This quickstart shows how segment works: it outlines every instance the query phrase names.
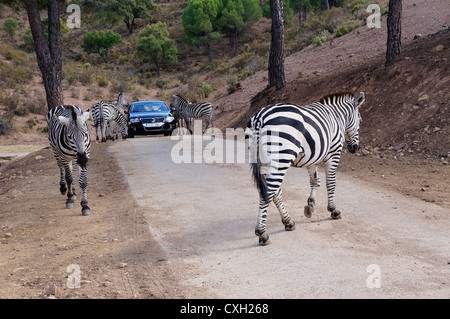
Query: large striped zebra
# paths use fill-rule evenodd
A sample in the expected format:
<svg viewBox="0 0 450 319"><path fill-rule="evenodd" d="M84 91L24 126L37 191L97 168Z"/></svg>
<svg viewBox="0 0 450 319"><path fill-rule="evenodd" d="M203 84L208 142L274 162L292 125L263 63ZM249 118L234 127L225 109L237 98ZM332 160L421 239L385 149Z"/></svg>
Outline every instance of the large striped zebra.
<svg viewBox="0 0 450 319"><path fill-rule="evenodd" d="M101 104L109 104L117 108L125 117L124 110L124 106L128 106L129 104L125 97L124 93L120 92L117 101L113 102L106 102L102 101L94 105L91 110L96 134L96 140L99 140L98 127L102 125L103 121L102 119ZM118 131L120 130L120 126L116 123L111 120L107 124L107 133L106 139L110 139L114 140L113 129L115 123L116 125L116 140L118 137Z"/></svg>
<svg viewBox="0 0 450 319"><path fill-rule="evenodd" d="M354 153L359 149L359 127L360 121L359 108L364 101L364 94L360 93L356 99L353 94L345 92L326 96L318 102L303 106L299 106L291 104L275 104L264 107L253 116L247 125L246 132L251 138L250 150L253 157L251 164L253 178L260 194L258 221L255 230L261 245L267 244L269 237L266 233L266 222L269 203L273 200L280 214L286 230L291 230L295 229L295 223L287 212L283 203L281 186L286 172L290 166L308 168L310 179L311 192L304 210L305 217L310 217L314 209L316 192L320 184L317 172L317 163L324 162L326 166L326 180L328 199L328 204L327 208L333 219L340 218L340 213L334 202L334 195L336 183L336 171L340 158L341 151L346 140L349 152ZM262 173L262 163L267 164L268 171Z"/></svg>
<svg viewBox="0 0 450 319"><path fill-rule="evenodd" d="M202 132L205 133L208 128L210 123L213 129L213 121L212 114L213 108L211 103L207 102L202 102L194 104L189 102L178 94L175 94L172 101L170 105L171 108L175 108L175 112L179 114L179 116L183 117L186 123L188 129L191 134L193 134L191 127L191 118L197 118L204 117L206 124L205 130Z"/></svg>
<svg viewBox="0 0 450 319"><path fill-rule="evenodd" d="M73 167L75 160L79 167L79 185L81 189L81 198L82 214L86 216L90 214L86 193L86 189L88 184L87 175L87 171L90 154L91 141L90 136L90 128L87 122L89 118L89 111L83 112L79 107L72 105L63 105L52 108L47 115L48 131L49 142L51 146L60 171L60 191L62 195L67 194L66 208L72 208L76 196L74 192L75 188L73 184Z"/></svg>

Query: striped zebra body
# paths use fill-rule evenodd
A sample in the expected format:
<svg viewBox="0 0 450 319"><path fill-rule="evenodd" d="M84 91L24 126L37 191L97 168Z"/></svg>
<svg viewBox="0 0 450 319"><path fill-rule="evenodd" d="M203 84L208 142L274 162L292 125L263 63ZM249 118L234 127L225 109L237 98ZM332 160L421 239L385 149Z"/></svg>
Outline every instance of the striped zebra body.
<svg viewBox="0 0 450 319"><path fill-rule="evenodd" d="M98 127L100 126L101 133L102 137L102 142L106 142L108 138L114 140L113 125L115 122L118 126L118 130L120 131L123 138L126 139L128 135L128 124L123 110L112 104L101 101L95 105L92 109L92 115L94 120L94 124L96 132L96 138L98 141Z"/></svg>
<svg viewBox="0 0 450 319"><path fill-rule="evenodd" d="M178 94L175 94L172 101L170 105L171 107L176 109L175 111L180 117L184 118L187 128L192 135L191 120L193 118L199 118L204 117L206 124L205 130L202 132L205 133L209 126L210 123L213 129L213 121L212 114L213 108L211 103L207 102L202 102L194 104L189 102Z"/></svg>
<svg viewBox="0 0 450 319"><path fill-rule="evenodd" d="M102 132L102 126L104 122L103 118L103 114L102 105L108 104L116 108L125 118L124 106L128 106L128 102L125 98L125 93L119 93L117 101L113 102L106 102L102 101L94 105L91 110L96 134L96 140L99 140L98 127L100 126ZM116 129L115 139L119 138L118 137L118 131L121 131L120 126L117 121L116 123L110 118L107 123L106 128L107 136L102 136L102 141L109 139L114 140L114 125ZM122 135L124 137L123 132Z"/></svg>
<svg viewBox="0 0 450 319"><path fill-rule="evenodd" d="M79 185L81 189L81 197L82 215L90 215L90 209L87 204L88 204L86 191L88 183L87 176L87 171L91 145L90 130L87 120L89 119L89 111L83 112L79 107L72 105L62 105L51 109L47 115L48 131L49 142L60 170L60 191L63 195L67 194L66 208L72 208L76 196L74 191L73 178L73 167L75 163L79 165Z"/></svg>
<svg viewBox="0 0 450 319"><path fill-rule="evenodd" d="M310 179L311 192L304 210L305 216L310 217L314 209L316 192L320 184L317 172L317 164L324 162L326 166L326 180L328 199L328 204L327 208L333 218L340 218L340 211L336 209L334 201L334 194L336 183L336 170L339 163L341 152L345 141L350 152L354 153L359 147L359 128L360 118L358 109L364 101L363 92L356 98L351 93L340 93L324 97L318 102L303 106L299 106L291 104L274 104L263 108L253 116L247 126L246 133L252 138L250 146L253 159L251 164L253 177L260 194L258 221L255 231L261 245L267 244L266 221L268 208L270 201L274 201L286 230L291 230L295 229L295 223L286 210L283 203L281 186L286 172L290 166L308 168ZM267 167L262 166L267 163Z"/></svg>

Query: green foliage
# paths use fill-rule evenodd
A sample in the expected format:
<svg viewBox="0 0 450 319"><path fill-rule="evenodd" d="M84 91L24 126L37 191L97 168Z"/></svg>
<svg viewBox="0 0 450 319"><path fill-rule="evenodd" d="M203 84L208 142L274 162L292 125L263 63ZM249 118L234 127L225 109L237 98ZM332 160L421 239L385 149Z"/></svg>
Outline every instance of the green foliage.
<svg viewBox="0 0 450 319"><path fill-rule="evenodd" d="M259 5L259 0L222 0L223 8L220 13L218 17L217 23L217 27L222 31L228 34L238 33L243 33L246 29L248 27L256 23L260 19L262 15L262 11Z"/></svg>
<svg viewBox="0 0 450 319"><path fill-rule="evenodd" d="M146 26L138 35L139 41L136 47L136 52L138 57L143 60L147 60L152 64L156 66L158 73L158 78L160 75L160 71L161 67L175 63L177 59L177 49L174 40L170 39L168 33L166 24L160 21L155 24Z"/></svg>
<svg viewBox="0 0 450 319"><path fill-rule="evenodd" d="M108 53L109 49L122 41L120 34L116 33L111 30L106 31L99 31L96 30L92 31L86 31L84 35L83 42L81 46L85 52L89 54L93 53L97 53L106 60Z"/></svg>
<svg viewBox="0 0 450 319"><path fill-rule="evenodd" d="M345 26L339 27L336 32L336 37L340 37L348 33L349 32L351 32L355 27L352 25L348 26L350 27Z"/></svg>
<svg viewBox="0 0 450 319"><path fill-rule="evenodd" d="M25 49L28 51L33 51L34 49L34 42L31 30L30 28L27 28L22 37L23 40L25 45ZM63 19L60 19L60 27L61 25L60 31L61 37L70 31L70 29L66 26L68 25L61 20ZM48 39L48 18L46 18L41 21L42 24L45 37Z"/></svg>
<svg viewBox="0 0 450 319"><path fill-rule="evenodd" d="M34 42L31 30L30 28L27 28L23 35L23 40L25 44L25 49L28 51L32 51L34 48Z"/></svg>
<svg viewBox="0 0 450 319"><path fill-rule="evenodd" d="M186 37L183 39L187 44L194 45L205 45L210 46L216 43L220 39L220 35L212 28L218 15L221 4L221 0L189 0L188 4L182 15L181 20Z"/></svg>
<svg viewBox="0 0 450 319"><path fill-rule="evenodd" d="M312 40L312 44L317 45L315 46L323 45L324 41L325 43L327 39L326 36L321 36L323 37L316 37Z"/></svg>
<svg viewBox="0 0 450 319"><path fill-rule="evenodd" d="M5 19L3 27L4 31L12 38L14 36L18 26L18 23L16 19L10 18L6 18L8 19Z"/></svg>
<svg viewBox="0 0 450 319"><path fill-rule="evenodd" d="M206 82L201 82L199 90L199 93L206 98L207 98L212 91L212 88L210 84Z"/></svg>
<svg viewBox="0 0 450 319"><path fill-rule="evenodd" d="M132 34L134 30L135 26L135 19L140 18L147 19L151 19L150 10L154 10L156 7L152 0L109 0L103 7L100 11L103 12L107 19L111 21L117 21L122 20L127 26L129 33Z"/></svg>

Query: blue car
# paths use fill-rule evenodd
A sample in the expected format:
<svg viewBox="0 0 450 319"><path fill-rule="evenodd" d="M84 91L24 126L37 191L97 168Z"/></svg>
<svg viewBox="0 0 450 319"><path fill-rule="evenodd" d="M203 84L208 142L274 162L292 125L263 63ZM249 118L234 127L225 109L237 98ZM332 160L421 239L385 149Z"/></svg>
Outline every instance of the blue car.
<svg viewBox="0 0 450 319"><path fill-rule="evenodd" d="M129 108L129 110L125 112L128 116L129 125L128 132L128 137L134 137L134 135L143 134L163 134L166 136L170 135L175 128L175 120L167 104L163 101L139 101L137 102L133 102Z"/></svg>

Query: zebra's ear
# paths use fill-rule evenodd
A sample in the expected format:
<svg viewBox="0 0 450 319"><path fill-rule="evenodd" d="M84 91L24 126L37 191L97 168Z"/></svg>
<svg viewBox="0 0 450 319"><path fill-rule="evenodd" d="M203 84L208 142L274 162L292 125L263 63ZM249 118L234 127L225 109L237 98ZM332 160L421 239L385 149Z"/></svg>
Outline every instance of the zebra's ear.
<svg viewBox="0 0 450 319"><path fill-rule="evenodd" d="M356 104L357 108L360 108L362 104L363 104L365 100L365 96L363 92L360 92L357 98L356 99Z"/></svg>
<svg viewBox="0 0 450 319"><path fill-rule="evenodd" d="M64 125L69 125L70 121L70 119L66 117L62 116L58 116L57 118L58 122Z"/></svg>
<svg viewBox="0 0 450 319"><path fill-rule="evenodd" d="M88 109L85 113L84 111L83 113L80 117L80 119L84 122L86 122L90 117L90 113Z"/></svg>

